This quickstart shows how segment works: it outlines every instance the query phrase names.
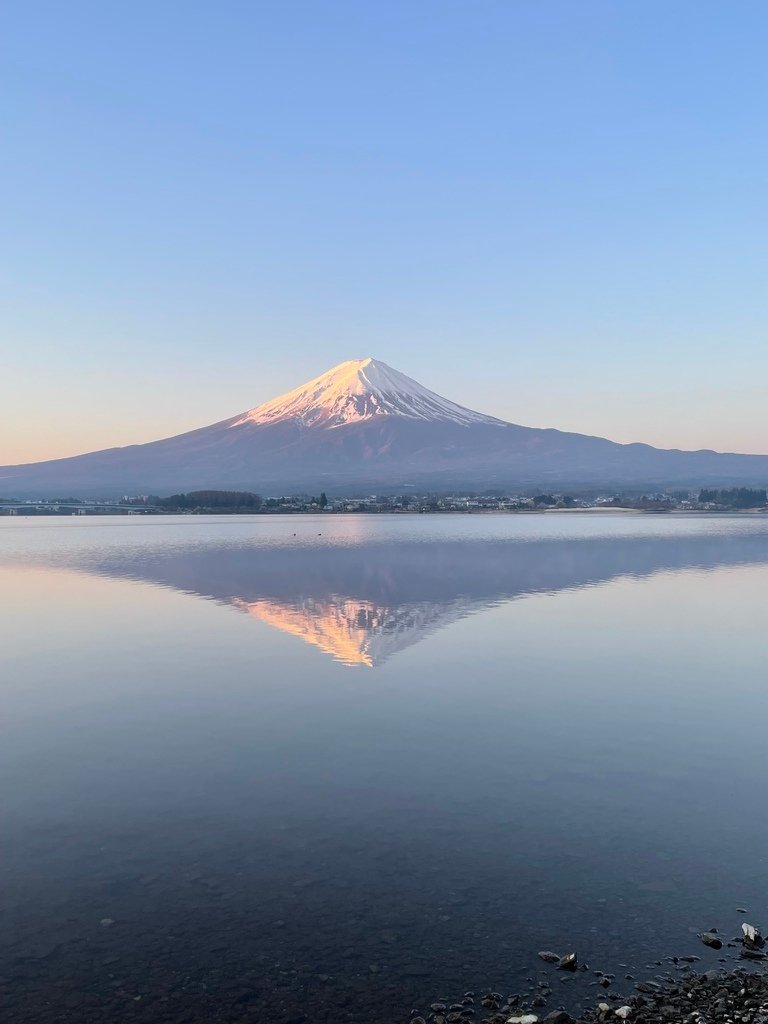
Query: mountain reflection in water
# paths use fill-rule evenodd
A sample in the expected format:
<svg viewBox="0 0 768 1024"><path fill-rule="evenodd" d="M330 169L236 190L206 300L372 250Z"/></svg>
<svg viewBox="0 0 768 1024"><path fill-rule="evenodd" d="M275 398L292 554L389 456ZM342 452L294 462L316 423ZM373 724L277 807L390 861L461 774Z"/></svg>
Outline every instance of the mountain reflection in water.
<svg viewBox="0 0 768 1024"><path fill-rule="evenodd" d="M87 569L110 576L138 579L229 604L256 619L306 641L345 665L374 667L433 632L464 617L506 601L530 595L598 585L621 576L640 578L661 572L768 562L765 535L754 534L524 540L424 541L278 546L231 545L133 549L95 563L90 559Z"/></svg>

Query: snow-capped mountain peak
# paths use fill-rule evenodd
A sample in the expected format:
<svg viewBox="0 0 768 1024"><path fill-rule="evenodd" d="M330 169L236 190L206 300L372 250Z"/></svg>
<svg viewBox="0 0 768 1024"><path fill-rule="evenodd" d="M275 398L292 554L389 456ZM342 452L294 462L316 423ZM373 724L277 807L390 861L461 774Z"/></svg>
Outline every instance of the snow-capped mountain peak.
<svg viewBox="0 0 768 1024"><path fill-rule="evenodd" d="M443 398L385 363L369 357L344 362L293 390L249 411L234 421L233 426L245 424L272 424L284 421L293 421L305 426L337 427L383 416L394 416L417 420L447 422L467 426L480 423L503 426L503 421L470 410Z"/></svg>

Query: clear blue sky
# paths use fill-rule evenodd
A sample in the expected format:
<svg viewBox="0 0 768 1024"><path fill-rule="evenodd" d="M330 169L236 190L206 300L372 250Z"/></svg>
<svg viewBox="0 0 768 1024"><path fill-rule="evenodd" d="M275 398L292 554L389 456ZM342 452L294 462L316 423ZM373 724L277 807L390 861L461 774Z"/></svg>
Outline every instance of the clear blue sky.
<svg viewBox="0 0 768 1024"><path fill-rule="evenodd" d="M373 354L456 401L517 422L674 446L768 452L768 248L767 4L748 0L356 0L11 2L2 9L2 106L0 463L30 460L169 435L246 410L345 359Z"/></svg>

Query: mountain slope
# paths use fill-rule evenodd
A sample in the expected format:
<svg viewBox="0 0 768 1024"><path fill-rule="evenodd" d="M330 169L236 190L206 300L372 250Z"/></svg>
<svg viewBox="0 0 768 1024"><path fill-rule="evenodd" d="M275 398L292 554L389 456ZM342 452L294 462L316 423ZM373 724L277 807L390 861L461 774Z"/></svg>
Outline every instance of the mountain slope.
<svg viewBox="0 0 768 1024"><path fill-rule="evenodd" d="M600 438L562 431L521 427L465 408L439 396L393 368L373 359L347 361L291 392L227 420L164 440L30 465L0 468L0 495L23 497L70 494L107 497L127 493L166 493L203 488L249 489L269 494L302 491L352 492L415 489L558 487L586 485L624 486L634 484L682 485L762 483L768 482L768 456L759 456L663 450L640 444L623 445Z"/></svg>

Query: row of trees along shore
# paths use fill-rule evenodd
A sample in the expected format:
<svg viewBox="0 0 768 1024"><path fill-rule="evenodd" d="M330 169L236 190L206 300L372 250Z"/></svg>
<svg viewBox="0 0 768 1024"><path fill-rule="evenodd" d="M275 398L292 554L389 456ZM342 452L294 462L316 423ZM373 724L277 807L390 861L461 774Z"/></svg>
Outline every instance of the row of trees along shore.
<svg viewBox="0 0 768 1024"><path fill-rule="evenodd" d="M699 494L699 504L715 504L730 508L755 508L765 506L768 502L768 495L766 489L753 489L741 487L728 489L702 489Z"/></svg>
<svg viewBox="0 0 768 1024"><path fill-rule="evenodd" d="M276 499L263 499L261 495L251 492L212 490L202 490L171 495L167 497L151 496L141 499L141 503L168 511L186 511L251 512L267 510L280 504ZM324 510L328 504L328 499L324 491L320 496L307 499L307 504L316 506ZM134 499L128 499L127 504L137 503Z"/></svg>
<svg viewBox="0 0 768 1024"><path fill-rule="evenodd" d="M299 503L304 509L326 509L329 504L326 494L288 498L265 498L253 492L208 489L176 494L165 497L153 496L124 499L123 504L149 506L169 512L241 512L276 511ZM768 506L768 495L765 488L734 487L734 488L701 489L696 497L688 492L637 496L617 495L606 504L647 510L667 510L677 507L715 507L725 509L754 509ZM520 507L545 508L549 507L572 508L585 503L571 496L553 495L542 493L520 502ZM382 499L384 504L396 504L400 507L408 507L414 504L424 506L424 500L411 496L398 499Z"/></svg>
<svg viewBox="0 0 768 1024"><path fill-rule="evenodd" d="M255 511L262 508L263 500L260 495L249 492L210 490L201 490L187 493L176 494L166 497L150 496L145 503L169 510L188 510L208 509L229 511L239 509L246 511Z"/></svg>
<svg viewBox="0 0 768 1024"><path fill-rule="evenodd" d="M511 495L495 489L479 494L472 492L462 495L410 495L328 499L324 492L317 496L305 494L264 498L255 492L211 489L179 493L164 497L156 495L125 497L118 502L85 500L73 497L22 501L0 497L0 514L76 514L119 514L120 508L153 513L230 514L234 513L307 512L329 510L351 512L415 511L421 512L510 510L527 511L533 509L579 509L599 507L627 508L642 511L690 511L766 510L768 506L768 488L733 487L729 488L703 488L696 494L687 490L648 494L615 494L611 496L554 494L542 493L531 496Z"/></svg>

